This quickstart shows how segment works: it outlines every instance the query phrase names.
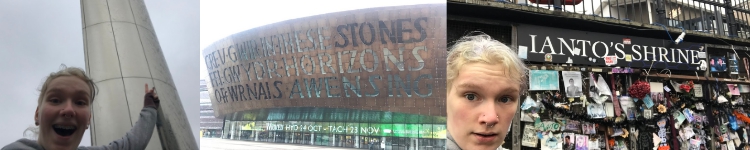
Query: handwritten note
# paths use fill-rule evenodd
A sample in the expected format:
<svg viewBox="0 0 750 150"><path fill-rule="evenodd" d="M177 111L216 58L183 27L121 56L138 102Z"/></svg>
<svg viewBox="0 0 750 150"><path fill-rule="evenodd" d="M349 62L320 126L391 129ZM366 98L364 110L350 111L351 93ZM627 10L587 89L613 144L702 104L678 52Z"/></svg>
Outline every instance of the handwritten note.
<svg viewBox="0 0 750 150"><path fill-rule="evenodd" d="M524 128L524 130L522 140L522 146L531 147L536 147L537 144L539 140L537 136L537 133L535 129L532 125L526 125Z"/></svg>
<svg viewBox="0 0 750 150"><path fill-rule="evenodd" d="M540 131L560 131L561 126L560 123L552 121L542 121L544 122L536 123L535 124L535 128L539 130Z"/></svg>

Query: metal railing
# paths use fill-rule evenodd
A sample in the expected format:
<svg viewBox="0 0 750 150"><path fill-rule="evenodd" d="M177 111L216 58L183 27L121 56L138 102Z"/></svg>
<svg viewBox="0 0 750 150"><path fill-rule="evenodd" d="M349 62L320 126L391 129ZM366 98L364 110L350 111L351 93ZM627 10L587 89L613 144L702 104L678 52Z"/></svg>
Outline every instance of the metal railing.
<svg viewBox="0 0 750 150"><path fill-rule="evenodd" d="M617 20L664 26L686 30L708 33L730 37L744 38L745 39L750 38L750 1L746 0L488 0L502 3L522 5L528 7L534 7L587 15Z"/></svg>

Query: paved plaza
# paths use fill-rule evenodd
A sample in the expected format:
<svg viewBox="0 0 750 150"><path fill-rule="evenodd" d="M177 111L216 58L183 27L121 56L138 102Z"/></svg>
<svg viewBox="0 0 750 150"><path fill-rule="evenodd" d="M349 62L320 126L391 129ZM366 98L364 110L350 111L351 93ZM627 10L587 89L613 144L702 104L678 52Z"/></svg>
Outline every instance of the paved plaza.
<svg viewBox="0 0 750 150"><path fill-rule="evenodd" d="M244 150L248 149L259 150L324 150L355 150L352 148L328 147L324 146L302 145L297 144L275 143L261 142L245 141L231 140L216 138L200 138L200 150Z"/></svg>

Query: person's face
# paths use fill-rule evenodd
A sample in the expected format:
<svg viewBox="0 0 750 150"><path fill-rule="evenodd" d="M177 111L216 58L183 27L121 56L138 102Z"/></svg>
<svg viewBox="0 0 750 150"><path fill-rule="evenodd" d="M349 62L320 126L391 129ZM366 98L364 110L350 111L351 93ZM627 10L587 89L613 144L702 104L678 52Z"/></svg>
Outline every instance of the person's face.
<svg viewBox="0 0 750 150"><path fill-rule="evenodd" d="M574 85L574 81L575 80L571 79L569 80L569 84Z"/></svg>
<svg viewBox="0 0 750 150"><path fill-rule="evenodd" d="M458 76L454 79L447 96L447 127L449 132L454 138L457 144L463 149L495 149L501 145L507 133L514 114L518 107L518 103L520 87L520 83L517 83L504 75L505 71L500 65L488 65L479 63L465 64L458 72Z"/></svg>
<svg viewBox="0 0 750 150"><path fill-rule="evenodd" d="M91 116L90 109L90 90L88 84L76 77L70 76L63 76L54 79L50 82L46 91L42 91L43 97L40 107L38 107L35 114L35 118L39 123L39 129L40 133L38 142L46 149L75 149L80 143L82 136L87 128Z"/></svg>
<svg viewBox="0 0 750 150"><path fill-rule="evenodd" d="M570 143L569 138L567 136L565 139L565 143Z"/></svg>

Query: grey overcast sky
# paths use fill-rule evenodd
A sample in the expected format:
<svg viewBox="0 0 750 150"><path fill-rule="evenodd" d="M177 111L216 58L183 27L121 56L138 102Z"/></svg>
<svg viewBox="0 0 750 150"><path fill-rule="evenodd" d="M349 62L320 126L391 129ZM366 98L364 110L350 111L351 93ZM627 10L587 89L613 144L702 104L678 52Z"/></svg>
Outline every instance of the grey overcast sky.
<svg viewBox="0 0 750 150"><path fill-rule="evenodd" d="M33 0L14 1L0 1L0 68L3 72L0 76L0 96L0 123L0 148L23 137L23 132L26 128L34 125L33 119L40 87L46 75L59 69L61 64L78 67L85 68L80 5L80 0L51 1ZM145 0L146 5L164 55L196 140L198 143L199 121L199 78L198 62L194 53L184 53L199 50L199 18L200 4L199 0ZM91 146L90 136L87 130L80 146Z"/></svg>
<svg viewBox="0 0 750 150"><path fill-rule="evenodd" d="M283 21L293 19L329 13L368 8L420 4L433 4L446 3L446 0L364 0L360 1L344 0L301 0L297 1L281 0L264 0L260 1L238 0L201 0L200 23L200 51L215 42L236 33L265 25ZM202 53L200 56L200 79L205 79L208 75Z"/></svg>

